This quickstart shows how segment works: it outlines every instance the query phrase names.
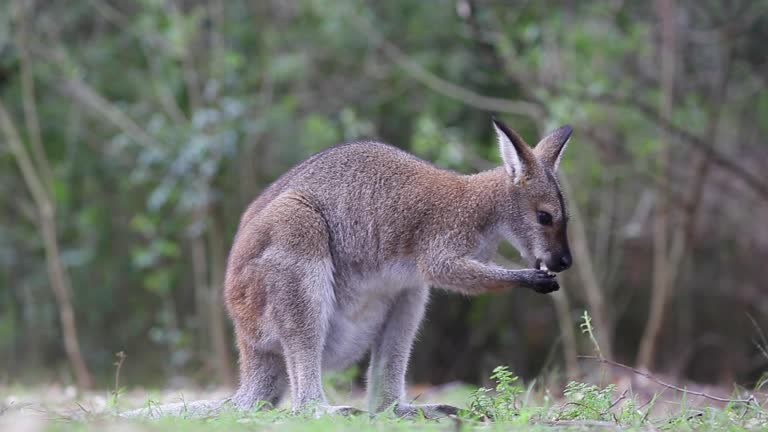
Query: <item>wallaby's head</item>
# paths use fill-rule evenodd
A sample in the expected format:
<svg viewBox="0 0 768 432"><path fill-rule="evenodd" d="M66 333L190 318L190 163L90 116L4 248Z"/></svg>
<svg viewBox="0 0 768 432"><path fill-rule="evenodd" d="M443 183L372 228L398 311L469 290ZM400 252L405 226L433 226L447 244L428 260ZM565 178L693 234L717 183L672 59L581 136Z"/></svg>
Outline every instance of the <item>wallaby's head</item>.
<svg viewBox="0 0 768 432"><path fill-rule="evenodd" d="M504 194L500 198L500 219L502 231L507 240L511 242L534 268L545 268L557 273L571 267L572 261L566 233L568 216L556 174L561 157L573 129L569 126L560 127L542 139L533 149L515 132L498 120L493 120L498 139L501 154L508 179Z"/></svg>

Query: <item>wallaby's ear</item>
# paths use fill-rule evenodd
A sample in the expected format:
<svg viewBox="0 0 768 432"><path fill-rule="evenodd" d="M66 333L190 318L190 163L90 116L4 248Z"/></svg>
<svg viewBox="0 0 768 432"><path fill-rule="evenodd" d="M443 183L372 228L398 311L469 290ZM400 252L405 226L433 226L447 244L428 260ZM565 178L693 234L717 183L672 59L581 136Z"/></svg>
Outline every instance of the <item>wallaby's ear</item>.
<svg viewBox="0 0 768 432"><path fill-rule="evenodd" d="M540 161L554 171L557 171L560 161L572 133L573 129L570 125L565 125L555 130L542 139L535 147L534 153Z"/></svg>
<svg viewBox="0 0 768 432"><path fill-rule="evenodd" d="M513 183L518 183L520 179L524 176L532 160L533 156L531 149L519 135L497 119L493 117L493 122L497 137L501 154L506 170L513 179Z"/></svg>

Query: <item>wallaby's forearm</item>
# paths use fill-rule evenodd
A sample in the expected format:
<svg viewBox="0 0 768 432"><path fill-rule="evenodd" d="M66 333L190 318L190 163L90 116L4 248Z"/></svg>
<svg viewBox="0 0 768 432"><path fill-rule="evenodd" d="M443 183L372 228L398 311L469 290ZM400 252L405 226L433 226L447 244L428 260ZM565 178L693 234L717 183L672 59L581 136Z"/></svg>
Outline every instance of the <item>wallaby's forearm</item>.
<svg viewBox="0 0 768 432"><path fill-rule="evenodd" d="M426 262L422 267L430 283L437 286L471 295L480 294L486 292L495 292L525 286L530 282L527 276L531 270L515 270L507 269L490 264L486 264L467 257L449 258L434 262Z"/></svg>

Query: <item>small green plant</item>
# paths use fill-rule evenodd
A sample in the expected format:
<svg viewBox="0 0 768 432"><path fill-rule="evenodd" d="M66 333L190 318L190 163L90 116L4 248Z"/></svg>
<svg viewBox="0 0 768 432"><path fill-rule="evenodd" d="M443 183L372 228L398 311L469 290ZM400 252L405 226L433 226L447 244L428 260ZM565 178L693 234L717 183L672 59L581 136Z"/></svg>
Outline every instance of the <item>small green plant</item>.
<svg viewBox="0 0 768 432"><path fill-rule="evenodd" d="M323 378L325 387L331 400L344 398L342 396L352 391L360 374L360 369L356 366L354 366L341 371L333 371L325 374Z"/></svg>
<svg viewBox="0 0 768 432"><path fill-rule="evenodd" d="M617 387L611 384L604 388L591 384L576 382L570 382L564 391L564 395L567 401L562 408L559 418L566 420L589 420L614 421L611 411L614 405L613 396Z"/></svg>
<svg viewBox="0 0 768 432"><path fill-rule="evenodd" d="M360 374L360 370L358 366L352 366L352 367L339 371L331 371L325 379L326 383L340 390L348 390L353 387Z"/></svg>
<svg viewBox="0 0 768 432"><path fill-rule="evenodd" d="M480 388L472 393L467 414L469 417L479 419L491 419L497 421L506 421L511 420L520 416L521 409L520 396L524 393L524 389L519 382L519 378L505 366L499 366L494 369L490 378L497 383L494 389Z"/></svg>
<svg viewBox="0 0 768 432"><path fill-rule="evenodd" d="M120 376L122 367L125 360L127 356L124 351L120 351L114 355L117 359L114 364L115 368L116 366L115 372L114 387L108 399L108 406L112 409L117 411L118 407L121 395L124 393L125 389L120 387Z"/></svg>
<svg viewBox="0 0 768 432"><path fill-rule="evenodd" d="M623 425L632 426L639 426L647 420L647 412L649 412L655 404L656 396L646 405L648 405L646 413L644 413L639 409L638 404L635 398L629 398L621 407L620 411L616 420Z"/></svg>
<svg viewBox="0 0 768 432"><path fill-rule="evenodd" d="M603 354L601 350L598 342L594 334L594 329L592 325L592 321L591 317L585 309L582 316L583 321L580 325L583 334L587 334L594 347L595 352L600 359L604 359Z"/></svg>

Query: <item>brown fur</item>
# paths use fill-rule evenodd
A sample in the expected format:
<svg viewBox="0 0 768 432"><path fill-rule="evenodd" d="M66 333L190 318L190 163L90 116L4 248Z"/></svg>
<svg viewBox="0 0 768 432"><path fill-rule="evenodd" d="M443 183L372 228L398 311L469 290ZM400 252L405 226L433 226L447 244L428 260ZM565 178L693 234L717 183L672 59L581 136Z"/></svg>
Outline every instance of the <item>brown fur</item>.
<svg viewBox="0 0 768 432"><path fill-rule="evenodd" d="M534 267L544 262L550 269L561 270L570 265L566 235L567 218L554 171L571 129L562 128L543 140L533 151L514 133L497 121L506 166L469 176L443 170L393 147L376 142L358 142L335 147L318 154L288 172L265 191L245 210L229 257L224 294L228 311L235 325L241 366L241 387L234 399L239 406L250 407L258 400L276 401L286 380L290 385L295 407L300 408L311 402L325 403L319 383L320 368L350 365L373 346L374 354L369 375L374 410L401 400L408 354L426 302L426 287L433 285L471 294L525 286L544 293L558 288L554 278L541 269L512 271L486 263L501 236L511 240ZM544 228L537 220L537 210L550 213L555 223ZM401 401L400 412L412 410Z"/></svg>

